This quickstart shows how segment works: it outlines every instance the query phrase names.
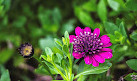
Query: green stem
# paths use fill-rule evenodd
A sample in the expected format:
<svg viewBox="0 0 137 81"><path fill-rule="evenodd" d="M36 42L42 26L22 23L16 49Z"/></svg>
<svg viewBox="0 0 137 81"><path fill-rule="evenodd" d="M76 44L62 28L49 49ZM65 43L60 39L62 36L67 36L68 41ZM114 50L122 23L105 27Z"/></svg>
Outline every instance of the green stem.
<svg viewBox="0 0 137 81"><path fill-rule="evenodd" d="M72 61L70 53L68 53L69 63L70 64L69 71L70 75L69 79L71 80L72 76Z"/></svg>
<svg viewBox="0 0 137 81"><path fill-rule="evenodd" d="M52 63L56 70L57 70L64 80L66 80L66 78L64 74L60 71L54 63L53 61Z"/></svg>
<svg viewBox="0 0 137 81"><path fill-rule="evenodd" d="M69 80L68 73L66 69L63 70L65 71L67 80Z"/></svg>
<svg viewBox="0 0 137 81"><path fill-rule="evenodd" d="M54 81L55 79L55 78L50 71L49 67L44 63L42 62L41 61L37 56L33 56L40 64L44 66L49 73L53 79Z"/></svg>

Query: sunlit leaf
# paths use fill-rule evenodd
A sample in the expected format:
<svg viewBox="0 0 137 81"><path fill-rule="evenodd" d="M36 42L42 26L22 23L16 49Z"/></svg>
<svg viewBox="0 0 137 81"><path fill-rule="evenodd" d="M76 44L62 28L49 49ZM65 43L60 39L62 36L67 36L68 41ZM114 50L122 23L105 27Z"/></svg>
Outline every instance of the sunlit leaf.
<svg viewBox="0 0 137 81"><path fill-rule="evenodd" d="M120 7L119 3L114 0L107 0L109 5L113 10L118 11L119 7Z"/></svg>
<svg viewBox="0 0 137 81"><path fill-rule="evenodd" d="M56 44L57 44L62 47L63 46L61 41L60 40L55 38L54 40Z"/></svg>
<svg viewBox="0 0 137 81"><path fill-rule="evenodd" d="M45 50L46 54L52 57L53 53L51 49L48 47L46 47Z"/></svg>

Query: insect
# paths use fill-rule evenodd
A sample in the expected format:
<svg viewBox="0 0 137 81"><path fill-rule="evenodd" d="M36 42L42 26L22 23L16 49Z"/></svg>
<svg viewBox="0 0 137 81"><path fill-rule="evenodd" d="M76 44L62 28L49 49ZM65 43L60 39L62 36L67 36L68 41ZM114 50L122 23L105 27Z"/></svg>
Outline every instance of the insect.
<svg viewBox="0 0 137 81"><path fill-rule="evenodd" d="M21 44L19 48L18 49L19 53L25 58L29 58L29 57L33 56L34 52L34 50L31 44L29 43L24 43L26 44Z"/></svg>

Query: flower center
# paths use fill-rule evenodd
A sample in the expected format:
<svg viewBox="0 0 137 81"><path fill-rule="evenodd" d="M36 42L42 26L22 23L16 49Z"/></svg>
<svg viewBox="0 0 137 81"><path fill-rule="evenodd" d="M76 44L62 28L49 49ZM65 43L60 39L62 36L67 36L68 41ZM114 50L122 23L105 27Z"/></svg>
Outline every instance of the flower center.
<svg viewBox="0 0 137 81"><path fill-rule="evenodd" d="M73 51L80 54L83 53L85 57L86 54L87 55L91 55L99 53L102 48L103 43L100 43L100 38L97 37L95 33L93 36L93 33L87 32L83 32L85 33L80 33L80 35L79 36L75 36L77 37L73 40L75 41L71 43L73 43Z"/></svg>
<svg viewBox="0 0 137 81"><path fill-rule="evenodd" d="M25 55L27 55L31 54L32 50L32 47L30 46L25 46L23 49L23 54Z"/></svg>

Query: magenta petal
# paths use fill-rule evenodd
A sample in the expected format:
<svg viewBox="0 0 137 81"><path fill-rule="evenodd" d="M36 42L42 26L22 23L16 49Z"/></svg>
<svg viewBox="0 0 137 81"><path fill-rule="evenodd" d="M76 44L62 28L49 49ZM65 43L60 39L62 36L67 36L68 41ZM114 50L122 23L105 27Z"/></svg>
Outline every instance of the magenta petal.
<svg viewBox="0 0 137 81"><path fill-rule="evenodd" d="M84 30L84 32L90 32L91 34L91 29L89 27L85 27Z"/></svg>
<svg viewBox="0 0 137 81"><path fill-rule="evenodd" d="M77 37L74 35L69 35L70 41L70 43L74 41L74 37L75 38Z"/></svg>
<svg viewBox="0 0 137 81"><path fill-rule="evenodd" d="M100 63L104 63L105 62L105 58L99 55L95 54L93 57Z"/></svg>
<svg viewBox="0 0 137 81"><path fill-rule="evenodd" d="M73 58L79 59L83 57L83 54L79 54L74 52L71 54L75 57Z"/></svg>
<svg viewBox="0 0 137 81"><path fill-rule="evenodd" d="M101 41L101 44L102 42L104 46L105 45L109 43L110 42L110 38L106 35L104 35L100 37Z"/></svg>
<svg viewBox="0 0 137 81"><path fill-rule="evenodd" d="M95 67L99 66L99 62L97 61L96 60L96 59L92 57L92 65Z"/></svg>
<svg viewBox="0 0 137 81"><path fill-rule="evenodd" d="M98 38L100 34L100 29L98 28L96 28L93 32L93 34L97 36Z"/></svg>
<svg viewBox="0 0 137 81"><path fill-rule="evenodd" d="M79 28L81 27L76 27L75 29L75 33L78 37L80 34L80 32L83 33L83 29Z"/></svg>
<svg viewBox="0 0 137 81"><path fill-rule="evenodd" d="M113 57L112 53L110 52L102 52L100 53L98 54L106 59L109 59Z"/></svg>
<svg viewBox="0 0 137 81"><path fill-rule="evenodd" d="M88 55L84 58L85 63L89 65L92 63L92 57Z"/></svg>
<svg viewBox="0 0 137 81"><path fill-rule="evenodd" d="M108 48L102 48L101 51L106 52L112 52L112 49Z"/></svg>
<svg viewBox="0 0 137 81"><path fill-rule="evenodd" d="M103 47L108 47L112 45L112 43L110 41L108 44L104 45L101 46Z"/></svg>

